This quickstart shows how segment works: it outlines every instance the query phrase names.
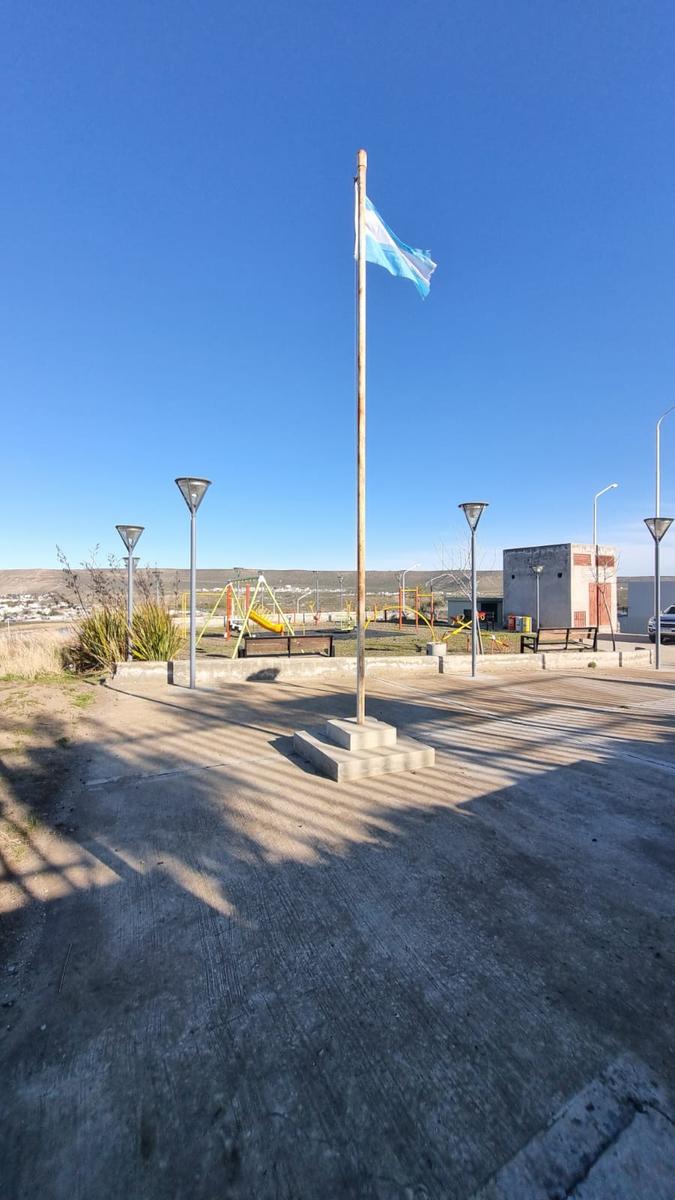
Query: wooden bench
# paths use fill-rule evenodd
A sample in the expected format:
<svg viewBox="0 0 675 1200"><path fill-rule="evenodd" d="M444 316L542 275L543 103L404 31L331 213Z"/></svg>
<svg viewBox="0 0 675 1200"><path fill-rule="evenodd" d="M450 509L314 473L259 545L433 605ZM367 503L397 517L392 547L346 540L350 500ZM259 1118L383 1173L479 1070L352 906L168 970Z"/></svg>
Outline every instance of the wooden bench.
<svg viewBox="0 0 675 1200"><path fill-rule="evenodd" d="M534 634L521 634L521 653L530 650L534 653L542 649L555 647L559 649L568 650L573 649L581 651L586 650L597 651L598 626L588 626L584 627L552 628L541 627Z"/></svg>
<svg viewBox="0 0 675 1200"><path fill-rule="evenodd" d="M333 634L322 634L313 633L298 635L267 635L245 637L239 649L238 657L248 658L257 656L300 655L324 655L330 657L335 657L334 640Z"/></svg>

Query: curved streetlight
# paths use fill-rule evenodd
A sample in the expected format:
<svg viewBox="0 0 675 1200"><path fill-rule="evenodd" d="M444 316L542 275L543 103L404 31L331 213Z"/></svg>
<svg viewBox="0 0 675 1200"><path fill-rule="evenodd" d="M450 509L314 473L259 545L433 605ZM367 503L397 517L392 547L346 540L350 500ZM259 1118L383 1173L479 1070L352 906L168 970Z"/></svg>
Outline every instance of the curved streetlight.
<svg viewBox="0 0 675 1200"><path fill-rule="evenodd" d="M297 612L298 616L302 616L301 605L302 601L312 594L312 588L308 587L299 593L294 602L295 611ZM305 623L303 619L303 628Z"/></svg>
<svg viewBox="0 0 675 1200"><path fill-rule="evenodd" d="M655 430L655 512L656 518L660 518L661 471L660 466L660 439L661 425L664 420L671 412L675 411L675 405L671 405L657 420ZM657 603L656 588L656 577L655 582L654 605L657 618L660 611L660 595ZM659 656L657 653L657 661Z"/></svg>
<svg viewBox="0 0 675 1200"><path fill-rule="evenodd" d="M399 630L402 630L403 610L405 607L405 581L407 573L420 567L420 563L414 563L399 572Z"/></svg>
<svg viewBox="0 0 675 1200"><path fill-rule="evenodd" d="M143 526L129 525L116 525L117 530L128 552L127 556L124 560L127 566L127 659L131 660L132 655L131 648L131 635L133 612L133 572L138 560L133 557L133 550L144 530Z"/></svg>
<svg viewBox="0 0 675 1200"><path fill-rule="evenodd" d="M661 590L660 567L660 543L673 522L673 518L657 516L649 518L645 518L644 521L654 541L655 553L655 566L654 570L655 586L655 669L660 669L661 629Z"/></svg>
<svg viewBox="0 0 675 1200"><path fill-rule="evenodd" d="M487 502L465 502L458 505L463 511L471 531L471 609L472 613L471 632L471 676L476 677L477 603L477 595L475 541L476 529L483 512L489 506Z"/></svg>
<svg viewBox="0 0 675 1200"><path fill-rule="evenodd" d="M615 482L612 483L595 494L593 504L593 545L597 546L598 542L597 533L597 500L608 491L618 488L619 484Z"/></svg>
<svg viewBox="0 0 675 1200"><path fill-rule="evenodd" d="M673 405L664 412L656 422L655 473L655 511L657 519L660 515L660 428L663 421L671 412L675 411L675 405Z"/></svg>
<svg viewBox="0 0 675 1200"><path fill-rule="evenodd" d="M208 479L196 477L178 477L175 481L184 498L190 512L191 527L190 554L190 640L189 647L190 661L189 688L194 689L196 685L196 513L211 483Z"/></svg>

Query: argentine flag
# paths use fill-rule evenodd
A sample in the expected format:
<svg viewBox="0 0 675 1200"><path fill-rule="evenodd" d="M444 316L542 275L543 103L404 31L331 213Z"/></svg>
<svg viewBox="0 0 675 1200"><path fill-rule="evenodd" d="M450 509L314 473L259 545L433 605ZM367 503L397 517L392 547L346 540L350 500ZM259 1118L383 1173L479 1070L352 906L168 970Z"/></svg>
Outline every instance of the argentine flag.
<svg viewBox="0 0 675 1200"><path fill-rule="evenodd" d="M431 277L437 266L427 252L413 248L402 242L384 222L370 200L366 195L365 204L366 243L365 256L367 261L382 266L391 274L412 280L421 296L425 298L429 294Z"/></svg>

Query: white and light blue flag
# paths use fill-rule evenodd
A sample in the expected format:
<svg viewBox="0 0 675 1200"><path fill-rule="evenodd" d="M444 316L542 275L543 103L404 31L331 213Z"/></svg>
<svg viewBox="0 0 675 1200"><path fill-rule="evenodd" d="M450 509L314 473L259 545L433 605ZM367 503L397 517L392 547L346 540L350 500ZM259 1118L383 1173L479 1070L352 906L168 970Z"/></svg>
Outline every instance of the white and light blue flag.
<svg viewBox="0 0 675 1200"><path fill-rule="evenodd" d="M421 296L425 298L429 294L431 277L436 267L428 252L413 248L402 242L384 222L370 200L366 195L365 206L366 241L365 256L367 261L384 267L390 274L412 280Z"/></svg>

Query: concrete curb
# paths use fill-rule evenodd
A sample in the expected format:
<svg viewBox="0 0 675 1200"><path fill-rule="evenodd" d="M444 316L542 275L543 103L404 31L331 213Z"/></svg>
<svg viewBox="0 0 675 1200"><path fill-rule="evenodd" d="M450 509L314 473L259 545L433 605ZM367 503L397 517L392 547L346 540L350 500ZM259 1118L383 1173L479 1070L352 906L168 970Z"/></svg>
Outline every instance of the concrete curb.
<svg viewBox="0 0 675 1200"><path fill-rule="evenodd" d="M130 662L116 662L113 674L114 678L127 678L131 679L150 678L167 681L169 674L169 662L163 661L141 662L134 661Z"/></svg>
<svg viewBox="0 0 675 1200"><path fill-rule="evenodd" d="M347 657L330 659L318 656L296 657L269 656L252 659L197 660L197 681L201 687L224 682L295 681L328 678L337 678L352 682L356 671L356 657ZM438 674L437 659L424 656L399 656L395 658L366 660L366 676L375 672L389 674ZM179 685L187 685L189 671L187 662L180 661L169 665L169 681Z"/></svg>
<svg viewBox="0 0 675 1200"><path fill-rule="evenodd" d="M614 651L554 651L524 654L484 655L477 659L477 674L498 672L511 673L528 670L583 670L592 669L591 664L600 669L634 666L650 666L653 660L653 651L648 647L641 649ZM452 655L440 660L441 673L466 674L470 668L470 656Z"/></svg>
<svg viewBox="0 0 675 1200"><path fill-rule="evenodd" d="M229 682L288 681L337 678L352 681L356 670L356 657L330 659L316 656L286 658L277 656L252 659L197 659L197 682L203 687ZM516 674L541 670L588 670L592 664L601 669L652 665L653 649L646 647L642 649L615 651L581 652L563 651L521 655L483 655L477 661L478 674ZM419 655L411 656L371 657L366 660L366 675L435 675L439 673L468 675L470 671L470 655L453 654L442 657ZM189 664L183 660L175 662L123 662L116 665L114 679L149 679L187 686L189 674Z"/></svg>

